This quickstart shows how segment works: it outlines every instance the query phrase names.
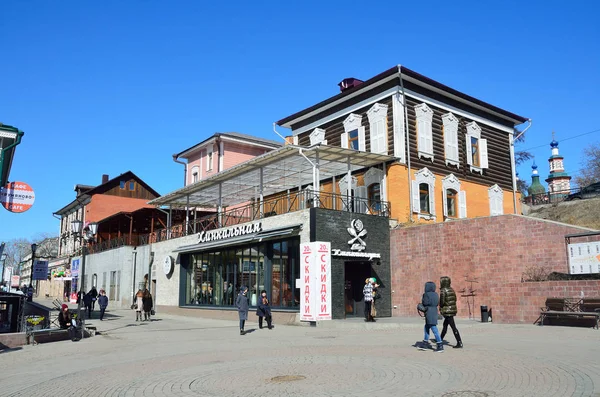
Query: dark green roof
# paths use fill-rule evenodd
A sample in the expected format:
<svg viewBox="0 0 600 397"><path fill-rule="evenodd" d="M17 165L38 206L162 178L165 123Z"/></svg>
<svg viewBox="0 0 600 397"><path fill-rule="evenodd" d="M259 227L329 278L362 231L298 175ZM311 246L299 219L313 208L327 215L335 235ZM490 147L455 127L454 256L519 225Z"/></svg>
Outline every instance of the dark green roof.
<svg viewBox="0 0 600 397"><path fill-rule="evenodd" d="M553 155L549 157L549 160L558 159L564 159L564 157L560 155Z"/></svg>
<svg viewBox="0 0 600 397"><path fill-rule="evenodd" d="M539 180L539 175L536 175L532 177L532 183L528 190L529 195L542 194L546 193L546 190Z"/></svg>

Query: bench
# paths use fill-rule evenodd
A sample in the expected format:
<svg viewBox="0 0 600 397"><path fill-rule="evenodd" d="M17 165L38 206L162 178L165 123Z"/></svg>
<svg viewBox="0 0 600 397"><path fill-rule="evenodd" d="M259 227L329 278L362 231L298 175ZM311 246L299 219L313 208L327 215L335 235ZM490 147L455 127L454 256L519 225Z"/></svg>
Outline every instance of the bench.
<svg viewBox="0 0 600 397"><path fill-rule="evenodd" d="M69 340L69 335L67 329L55 328L45 328L47 329L33 330L27 332L27 343L32 344L43 343L56 341Z"/></svg>
<svg viewBox="0 0 600 397"><path fill-rule="evenodd" d="M595 328L599 330L600 310L600 298L577 299L565 298L547 298L545 307L541 308L540 321L540 325L543 326L545 318L554 318L558 319L569 318L577 319L588 318L595 320Z"/></svg>

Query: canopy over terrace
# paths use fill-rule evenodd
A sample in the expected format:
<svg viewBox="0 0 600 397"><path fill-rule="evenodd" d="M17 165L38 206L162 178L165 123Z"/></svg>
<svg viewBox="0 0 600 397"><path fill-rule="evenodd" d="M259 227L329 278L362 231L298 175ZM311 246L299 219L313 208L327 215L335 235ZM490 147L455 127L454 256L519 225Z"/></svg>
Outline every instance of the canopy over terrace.
<svg viewBox="0 0 600 397"><path fill-rule="evenodd" d="M308 148L294 145L287 145L223 171L215 175L150 201L150 204L175 208L189 207L218 208L233 206L272 195L312 184L314 191L319 192L319 181L350 174L356 170L376 166L396 160L391 156L322 145L316 145ZM382 192L386 192L383 185Z"/></svg>

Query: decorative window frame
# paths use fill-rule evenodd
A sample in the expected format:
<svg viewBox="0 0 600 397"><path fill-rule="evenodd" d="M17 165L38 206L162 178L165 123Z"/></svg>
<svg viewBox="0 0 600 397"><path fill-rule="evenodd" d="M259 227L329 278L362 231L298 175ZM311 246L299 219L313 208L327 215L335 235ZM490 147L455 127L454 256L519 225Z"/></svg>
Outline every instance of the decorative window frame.
<svg viewBox="0 0 600 397"><path fill-rule="evenodd" d="M459 121L453 113L450 112L442 115L443 133L445 153L445 159L446 165L453 165L459 168L460 166L459 155L458 132L458 125Z"/></svg>
<svg viewBox="0 0 600 397"><path fill-rule="evenodd" d="M488 194L490 210L490 216L504 215L503 202L503 190L496 184L488 188Z"/></svg>
<svg viewBox="0 0 600 397"><path fill-rule="evenodd" d="M394 155L400 163L406 163L406 142L404 100L404 96L399 92L394 94L392 100L393 122Z"/></svg>
<svg viewBox="0 0 600 397"><path fill-rule="evenodd" d="M343 121L344 130L345 132L341 134L341 148L349 148L348 141L348 133L354 130L358 130L359 151L366 151L365 133L365 129L362 125L362 116L352 113Z"/></svg>
<svg viewBox="0 0 600 397"><path fill-rule="evenodd" d="M320 128L315 128L309 136L310 140L310 144L311 146L319 144L326 145L327 145L327 140L325 140L325 130Z"/></svg>
<svg viewBox="0 0 600 397"><path fill-rule="evenodd" d="M350 211L350 205L356 195L358 186L358 181L356 177L352 176L350 178L350 184L348 184L348 176L347 174L338 181L338 185L340 193L342 197L342 210L346 211ZM348 188L351 191L348 195ZM348 199L348 202L344 201Z"/></svg>
<svg viewBox="0 0 600 397"><path fill-rule="evenodd" d="M429 159L434 162L433 143L432 120L434 112L426 103L422 103L415 106L416 120L417 150L419 158L424 158Z"/></svg>
<svg viewBox="0 0 600 397"><path fill-rule="evenodd" d="M190 183L195 183L199 181L200 179L200 167L197 165L196 165L192 167L190 177ZM194 178L195 174L197 177L197 179L195 181Z"/></svg>
<svg viewBox="0 0 600 397"><path fill-rule="evenodd" d="M465 136L466 140L466 151L467 163L470 167L470 172L477 172L483 175L483 169L489 168L488 160L487 143L487 139L481 139L481 127L474 121L466 124L466 129L467 131ZM473 165L471 137L474 137L478 139L479 155L479 166Z"/></svg>
<svg viewBox="0 0 600 397"><path fill-rule="evenodd" d="M369 122L370 133L369 135L371 152L379 154L388 154L388 128L387 117L388 105L384 104L376 103L367 111L367 115Z"/></svg>
<svg viewBox="0 0 600 397"><path fill-rule="evenodd" d="M207 166L207 172L212 172L213 169L214 157L213 155L214 151L213 145L209 145L207 148L206 162Z"/></svg>
<svg viewBox="0 0 600 397"><path fill-rule="evenodd" d="M467 217L466 191L460 189L461 185L460 181L454 174L450 174L442 179L442 189L443 211L445 219L461 219ZM452 189L457 192L458 206L458 212L456 217L448 217L447 198L447 189Z"/></svg>
<svg viewBox="0 0 600 397"><path fill-rule="evenodd" d="M417 213L419 219L436 220L435 207L435 175L426 167L415 173L415 179L411 181L412 185L412 209L413 213ZM429 207L430 211L428 214L424 213L421 213L420 204L420 192L419 187L422 182L429 186Z"/></svg>

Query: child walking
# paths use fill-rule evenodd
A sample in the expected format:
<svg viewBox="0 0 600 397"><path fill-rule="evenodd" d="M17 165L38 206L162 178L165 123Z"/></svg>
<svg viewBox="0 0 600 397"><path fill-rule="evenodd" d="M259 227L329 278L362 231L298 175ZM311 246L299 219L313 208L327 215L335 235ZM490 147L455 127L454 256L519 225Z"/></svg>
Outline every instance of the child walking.
<svg viewBox="0 0 600 397"><path fill-rule="evenodd" d="M236 299L236 306L238 310L239 317L240 323L240 335L245 335L244 326L245 322L248 318L249 304L249 300L247 295L248 287L242 286L238 295Z"/></svg>

